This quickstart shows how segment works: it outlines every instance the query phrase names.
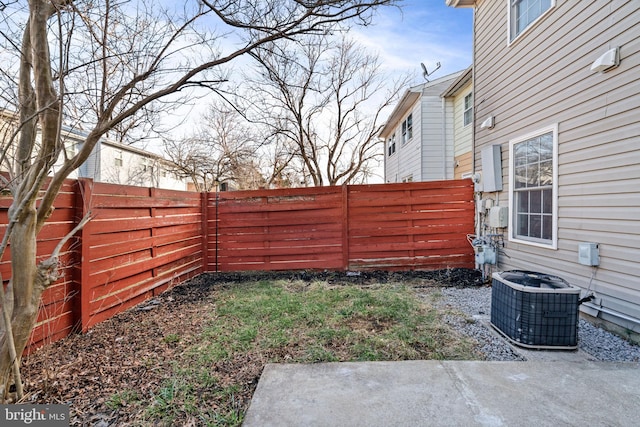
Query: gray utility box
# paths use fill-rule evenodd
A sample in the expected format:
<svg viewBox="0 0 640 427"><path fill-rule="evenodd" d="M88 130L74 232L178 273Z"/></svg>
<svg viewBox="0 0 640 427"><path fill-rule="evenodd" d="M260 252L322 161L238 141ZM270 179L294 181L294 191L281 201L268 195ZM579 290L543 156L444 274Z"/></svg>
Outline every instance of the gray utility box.
<svg viewBox="0 0 640 427"><path fill-rule="evenodd" d="M571 285L561 278L541 273L516 270L494 273L492 277L491 324L501 333L518 346L540 349L577 349L578 311L580 288Z"/></svg>

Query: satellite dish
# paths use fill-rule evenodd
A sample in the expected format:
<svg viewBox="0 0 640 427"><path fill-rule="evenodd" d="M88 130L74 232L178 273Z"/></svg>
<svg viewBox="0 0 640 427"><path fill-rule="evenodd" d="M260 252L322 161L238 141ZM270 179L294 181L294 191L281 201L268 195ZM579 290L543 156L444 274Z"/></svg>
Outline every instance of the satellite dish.
<svg viewBox="0 0 640 427"><path fill-rule="evenodd" d="M437 62L436 67L435 69L430 72L427 69L427 68L424 63L422 63L420 64L422 68L423 72L423 76L426 81L429 82L429 81L428 77L440 68L441 66L440 62Z"/></svg>

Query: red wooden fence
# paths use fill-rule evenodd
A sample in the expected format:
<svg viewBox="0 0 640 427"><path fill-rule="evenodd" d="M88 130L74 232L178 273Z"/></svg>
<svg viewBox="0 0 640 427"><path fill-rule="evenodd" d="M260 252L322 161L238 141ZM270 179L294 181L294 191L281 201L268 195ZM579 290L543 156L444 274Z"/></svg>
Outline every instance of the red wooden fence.
<svg viewBox="0 0 640 427"><path fill-rule="evenodd" d="M75 297L79 292L78 282L74 278L74 266L78 261L78 254L74 249L76 245L74 241L70 239L61 251L60 256L61 278L44 291L41 301L37 324L31 336L31 345L36 346L46 341L54 341L69 335L76 321L77 313L75 303ZM39 260L47 258L53 251L59 241L75 228L77 182L69 180L64 185L54 204L55 209L47 223L40 232L37 253ZM3 193L0 197L0 237L4 235L8 222L7 210L11 202L11 198ZM10 258L11 254L11 245L0 261L0 272L5 285L11 276Z"/></svg>
<svg viewBox="0 0 640 427"><path fill-rule="evenodd" d="M355 270L372 269L434 269L473 266L473 251L466 239L474 225L473 186L470 180L233 192L204 194L96 183L89 180L69 180L55 203L56 209L39 236L38 256L43 258L49 255L59 240L89 211L93 218L66 246L61 253L62 278L44 292L37 325L32 335L30 349L64 337L76 329L85 331L95 324L203 271L278 270L305 269ZM10 197L0 195L0 234L6 227ZM5 282L11 276L10 249L0 261L0 272Z"/></svg>
<svg viewBox="0 0 640 427"><path fill-rule="evenodd" d="M202 268L202 243L201 194L195 193L98 183L80 180L83 205L81 218L89 209L93 218L81 232L81 250L83 262L78 265L79 282L83 285L80 297L82 327L83 331L113 315L201 272Z"/></svg>
<svg viewBox="0 0 640 427"><path fill-rule="evenodd" d="M87 180L69 180L56 200L54 213L39 235L38 256L44 258L50 255L58 241L72 230L80 219L90 210L93 218L79 234L78 239L71 239L61 254L62 278L44 292L37 325L32 334L29 349L60 339L75 329L85 331L95 324L201 272L202 268L202 223L201 216L202 196L198 193L183 192L97 183ZM7 210L12 199L0 196L0 233L4 232L7 222ZM5 282L11 276L10 249L0 262L0 271Z"/></svg>
<svg viewBox="0 0 640 427"><path fill-rule="evenodd" d="M384 269L388 270L409 269L433 269L463 267L473 268L473 251L466 238L467 234L473 233L474 221L473 185L470 180L447 181L394 184L229 192L208 195L207 206L208 242L206 271L277 270L302 269Z"/></svg>

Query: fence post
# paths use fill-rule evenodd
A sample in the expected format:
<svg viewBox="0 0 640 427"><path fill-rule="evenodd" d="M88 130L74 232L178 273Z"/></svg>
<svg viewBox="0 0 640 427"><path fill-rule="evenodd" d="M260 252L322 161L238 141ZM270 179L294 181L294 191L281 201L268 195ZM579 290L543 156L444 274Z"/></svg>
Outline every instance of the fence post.
<svg viewBox="0 0 640 427"><path fill-rule="evenodd" d="M206 273L209 271L209 258L208 254L209 232L208 215L209 193L204 190L201 194L201 233L202 237L201 240L202 262L202 271Z"/></svg>
<svg viewBox="0 0 640 427"><path fill-rule="evenodd" d="M342 254L342 266L345 271L349 269L349 220L348 197L348 185L344 184L342 186Z"/></svg>
<svg viewBox="0 0 640 427"><path fill-rule="evenodd" d="M157 189L153 187L149 187L148 199L151 205L149 211L151 222L150 220L151 229L150 231L152 243L151 244L151 258L155 261L158 255L157 251L158 253L156 238L157 234L156 221L156 209L155 205L157 201ZM151 273L154 278L158 275L157 271L157 267L151 269ZM150 293L154 296L155 292L153 288Z"/></svg>
<svg viewBox="0 0 640 427"><path fill-rule="evenodd" d="M91 298L89 286L90 282L90 257L91 235L92 222L88 221L85 225L78 233L79 248L77 250L78 255L76 281L76 292L74 307L74 322L83 333L89 330L87 326L90 319L90 298ZM88 178L79 178L77 182L75 198L76 202L76 219L78 222L90 212L92 207L93 180Z"/></svg>

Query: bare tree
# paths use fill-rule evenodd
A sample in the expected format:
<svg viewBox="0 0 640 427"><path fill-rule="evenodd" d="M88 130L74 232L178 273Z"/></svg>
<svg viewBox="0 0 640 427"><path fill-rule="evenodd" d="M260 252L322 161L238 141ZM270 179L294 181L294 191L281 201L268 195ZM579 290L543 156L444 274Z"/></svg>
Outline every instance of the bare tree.
<svg viewBox="0 0 640 427"><path fill-rule="evenodd" d="M260 156L260 168L265 179L265 188L284 188L295 187L304 183L304 168L296 155L296 150L289 139L281 137L279 134L270 136L262 150L264 154Z"/></svg>
<svg viewBox="0 0 640 427"><path fill-rule="evenodd" d="M382 155L378 134L384 124L381 114L398 98L401 89L408 84L408 78L399 79L389 90L388 80L381 70L378 58L367 53L352 41L343 38L338 44L332 45L327 38L311 38L302 43L294 42L263 45L250 53L261 66L260 77L254 80L250 91L258 93L253 104L265 125L271 128L271 132L288 139L295 148L295 154L304 166L303 182L309 181L315 186L362 182L372 173L372 167Z"/></svg>
<svg viewBox="0 0 640 427"><path fill-rule="evenodd" d="M53 210L53 203L65 179L86 160L101 137L153 104L195 86L217 89L220 79L219 71L223 65L268 43L283 39L292 39L312 33L325 33L343 22L369 23L377 6L394 4L397 0L203 0L164 10L161 5L150 1L72 0L28 0L28 6L21 2L1 5L2 25L17 24L10 31L3 27L0 36L1 49L13 50L19 68L15 73L2 71L18 90L2 90L3 97L11 101L17 114L16 132L3 141L2 158L12 157L9 177L5 183L13 197L0 246L0 258L11 241L12 275L5 288L0 286L4 326L0 340L0 373L4 397L8 396L12 379L15 384L18 398L22 397L19 362L36 320L42 292L59 277L58 257L68 236L55 249L49 258L39 261L36 257L37 237ZM64 117L80 119L87 134L85 142L77 152L68 152L61 137L61 128ZM205 31L200 24L202 17L207 17L222 31L216 35ZM64 161L48 181L46 176L61 155ZM226 47L220 47L226 34L233 37ZM22 37L14 39L11 34L23 28ZM119 21L116 26L107 25L115 15Z"/></svg>
<svg viewBox="0 0 640 427"><path fill-rule="evenodd" d="M165 140L164 145L165 157L170 160L174 166L172 172L181 177L189 179L197 191L214 191L216 183L229 182L239 189L250 189L265 185L255 164L256 152L260 144L256 137L252 126L242 117L238 111L222 101L218 100L209 105L208 111L202 116L200 128L195 134L180 141L170 140Z"/></svg>

